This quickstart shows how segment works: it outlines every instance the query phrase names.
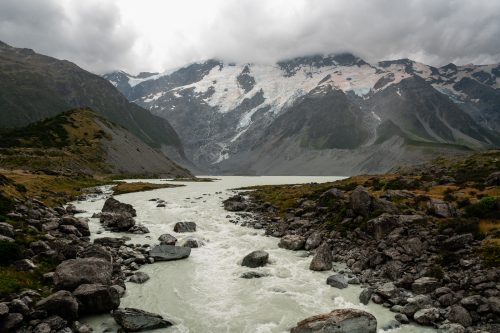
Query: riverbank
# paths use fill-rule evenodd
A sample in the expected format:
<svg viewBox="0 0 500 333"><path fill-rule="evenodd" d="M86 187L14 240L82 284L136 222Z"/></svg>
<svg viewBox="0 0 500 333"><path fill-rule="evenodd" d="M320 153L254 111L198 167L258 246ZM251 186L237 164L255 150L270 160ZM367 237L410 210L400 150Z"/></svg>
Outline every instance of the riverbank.
<svg viewBox="0 0 500 333"><path fill-rule="evenodd" d="M315 252L310 269L332 271L331 261L347 264L346 272L333 272L328 283L337 288L345 288L351 283L360 283L365 289L359 297L362 303L374 302L391 309L400 325L412 321L425 326L441 327L444 332L453 330L473 332L477 329L492 332L499 331L500 300L499 279L500 241L499 237L500 199L499 152L491 152L451 161L441 160L422 167L402 170L396 173L379 176L359 176L328 184L317 184L255 187L226 201L224 206L230 211L240 212L244 225L265 230L268 235L280 238L280 246L292 250L306 250Z"/></svg>

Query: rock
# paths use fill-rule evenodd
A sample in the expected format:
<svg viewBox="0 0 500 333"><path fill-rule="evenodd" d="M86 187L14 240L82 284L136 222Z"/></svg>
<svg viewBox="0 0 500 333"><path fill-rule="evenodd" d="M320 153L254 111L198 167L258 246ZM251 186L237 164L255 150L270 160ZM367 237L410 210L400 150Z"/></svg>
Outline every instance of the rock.
<svg viewBox="0 0 500 333"><path fill-rule="evenodd" d="M392 320L388 322L390 323L385 324L382 328L382 330L386 331L395 329L400 327L401 325L402 324L398 321L396 320Z"/></svg>
<svg viewBox="0 0 500 333"><path fill-rule="evenodd" d="M467 245L473 241L473 235L470 233L466 234L465 234L454 236L449 238L443 242L442 243L442 247L447 250L452 251L454 251L462 249Z"/></svg>
<svg viewBox="0 0 500 333"><path fill-rule="evenodd" d="M350 195L350 206L353 211L357 214L365 217L369 215L372 202L372 196L368 192L363 186L358 186Z"/></svg>
<svg viewBox="0 0 500 333"><path fill-rule="evenodd" d="M261 272L251 271L250 272L246 272L240 275L240 278L249 279L257 278L261 278L264 277L269 276L269 274Z"/></svg>
<svg viewBox="0 0 500 333"><path fill-rule="evenodd" d="M320 245L322 240L322 236L321 233L317 232L315 232L309 236L306 241L305 246L305 250L309 250L308 251L316 248Z"/></svg>
<svg viewBox="0 0 500 333"><path fill-rule="evenodd" d="M15 328L16 328L22 323L23 319L23 318L22 314L18 313L8 313L4 319L0 321L0 332L13 332Z"/></svg>
<svg viewBox="0 0 500 333"><path fill-rule="evenodd" d="M466 309L459 305L452 305L448 314L448 320L453 323L457 323L465 327L468 327L472 325L472 319L469 313Z"/></svg>
<svg viewBox="0 0 500 333"><path fill-rule="evenodd" d="M135 221L132 215L128 213L123 213L119 214L113 213L102 213L100 217L100 222L103 223L105 227L118 232L128 231L130 229L135 226Z"/></svg>
<svg viewBox="0 0 500 333"><path fill-rule="evenodd" d="M14 228L13 226L9 224L4 222L0 222L0 235L7 236L5 237L13 238L15 237L15 233Z"/></svg>
<svg viewBox="0 0 500 333"><path fill-rule="evenodd" d="M441 217L446 218L456 216L456 211L454 207L449 203L441 200L436 199L432 199L427 202L427 206L429 213L438 217Z"/></svg>
<svg viewBox="0 0 500 333"><path fill-rule="evenodd" d="M491 310L493 312L497 314L500 314L500 298L498 297L489 297L488 299L488 303Z"/></svg>
<svg viewBox="0 0 500 333"><path fill-rule="evenodd" d="M391 282L387 282L377 288L376 291L379 295L383 296L386 299L390 299L395 298L400 295L400 292L398 288Z"/></svg>
<svg viewBox="0 0 500 333"><path fill-rule="evenodd" d="M104 212L116 214L120 214L127 213L134 217L136 216L136 211L133 207L132 205L119 202L119 201L113 198L108 198L105 202L103 208L102 207L102 212Z"/></svg>
<svg viewBox="0 0 500 333"><path fill-rule="evenodd" d="M407 254L411 256L420 256L422 253L423 249L423 245L419 237L414 237L409 239L408 239L403 242L402 246L406 253Z"/></svg>
<svg viewBox="0 0 500 333"><path fill-rule="evenodd" d="M119 247L124 245L125 244L125 240L122 238L104 237L100 237L102 238L98 238L94 239L94 244L98 244L104 246L115 248L119 248Z"/></svg>
<svg viewBox="0 0 500 333"><path fill-rule="evenodd" d="M153 257L155 261L167 261L183 259L189 257L192 248L169 245L158 245L150 249L149 256Z"/></svg>
<svg viewBox="0 0 500 333"><path fill-rule="evenodd" d="M149 275L143 272L135 272L129 279L128 281L131 282L135 283L140 284L144 283L150 279Z"/></svg>
<svg viewBox="0 0 500 333"><path fill-rule="evenodd" d="M157 329L161 328L165 328L173 325L173 323L167 320L164 320L162 316L141 310L132 308L124 308L112 311L111 315L114 319L118 325L119 325L127 332L133 332Z"/></svg>
<svg viewBox="0 0 500 333"><path fill-rule="evenodd" d="M357 285L361 284L360 283L360 281L358 277L351 277L353 278L348 278L347 281L348 284Z"/></svg>
<svg viewBox="0 0 500 333"><path fill-rule="evenodd" d="M301 236L297 235L287 235L283 237L282 237L278 245L281 248L283 248L288 250L292 250L297 251L295 250L300 250L304 247L305 243L305 238Z"/></svg>
<svg viewBox="0 0 500 333"><path fill-rule="evenodd" d="M73 259L65 261L58 265L53 276L54 282L56 289L75 290L80 284L103 284L110 285L113 268L111 262L98 258L80 258L78 259Z"/></svg>
<svg viewBox="0 0 500 333"><path fill-rule="evenodd" d="M252 252L244 257L242 262L242 266L253 268L265 266L267 263L269 258L269 254L267 252L258 250L260 251L256 251Z"/></svg>
<svg viewBox="0 0 500 333"><path fill-rule="evenodd" d="M29 271L34 269L37 267L31 260L27 259L22 259L15 262L14 263L15 268L20 271Z"/></svg>
<svg viewBox="0 0 500 333"><path fill-rule="evenodd" d="M367 305L369 302L373 293L372 289L368 288L367 289L363 289L359 296L359 300L362 304Z"/></svg>
<svg viewBox="0 0 500 333"><path fill-rule="evenodd" d="M460 304L466 308L470 310L475 310L479 307L482 302L482 297L479 295L470 295L472 296L464 297L460 302Z"/></svg>
<svg viewBox="0 0 500 333"><path fill-rule="evenodd" d="M45 242L41 240L31 242L29 246L32 251L36 254L47 252L51 250L50 246Z"/></svg>
<svg viewBox="0 0 500 333"><path fill-rule="evenodd" d="M192 237L187 237L183 242L181 246L185 247L194 248L198 248L204 245L205 243L202 241L196 238Z"/></svg>
<svg viewBox="0 0 500 333"><path fill-rule="evenodd" d="M491 173L487 178L486 177L485 184L487 186L496 186L500 185L500 171L499 171Z"/></svg>
<svg viewBox="0 0 500 333"><path fill-rule="evenodd" d="M74 216L68 215L64 215L61 219L61 224L64 225L69 225L73 226L84 236L90 236L90 232L87 220L79 218L75 218Z"/></svg>
<svg viewBox="0 0 500 333"><path fill-rule="evenodd" d="M333 259L330 246L328 243L325 242L317 248L310 264L309 269L315 271L323 271L330 270L334 267L332 263Z"/></svg>
<svg viewBox="0 0 500 333"><path fill-rule="evenodd" d="M399 220L397 215L392 215L385 213L377 217L368 221L367 221L366 225L367 233L373 236L375 239L380 240L386 236L399 225Z"/></svg>
<svg viewBox="0 0 500 333"><path fill-rule="evenodd" d="M438 331L438 333L465 333L466 331L466 329L462 326L458 324L452 324L449 323L439 326Z"/></svg>
<svg viewBox="0 0 500 333"><path fill-rule="evenodd" d="M160 244L169 245L175 245L177 241L177 238L169 234L162 234L158 239L160 242Z"/></svg>
<svg viewBox="0 0 500 333"><path fill-rule="evenodd" d="M76 255L81 258L97 258L105 260L112 263L113 262L113 258L111 253L102 246L96 244L92 244L81 251Z"/></svg>
<svg viewBox="0 0 500 333"><path fill-rule="evenodd" d="M395 315L395 319L402 324L409 324L410 321L409 321L408 317L404 314L399 313Z"/></svg>
<svg viewBox="0 0 500 333"><path fill-rule="evenodd" d="M12 243L16 241L13 238L1 235L0 236L0 242L7 242Z"/></svg>
<svg viewBox="0 0 500 333"><path fill-rule="evenodd" d="M243 211L247 209L247 205L243 202L244 198L240 195L236 195L224 201L223 200L224 209L228 211L232 211L235 212L239 211Z"/></svg>
<svg viewBox="0 0 500 333"><path fill-rule="evenodd" d="M412 285L412 289L414 293L419 294L427 294L432 292L437 288L439 287L439 283L437 279L430 277L423 277L414 281Z"/></svg>
<svg viewBox="0 0 500 333"><path fill-rule="evenodd" d="M116 289L109 286L100 284L82 284L73 293L80 305L79 310L80 314L97 314L106 313L117 308L120 304L120 296Z"/></svg>
<svg viewBox="0 0 500 333"><path fill-rule="evenodd" d="M174 227L174 231L179 233L188 232L195 232L196 230L196 223L192 222L177 222Z"/></svg>
<svg viewBox="0 0 500 333"><path fill-rule="evenodd" d="M400 211L395 204L389 201L384 199L374 198L372 202L372 210L390 214L396 214L400 213Z"/></svg>
<svg viewBox="0 0 500 333"><path fill-rule="evenodd" d="M36 304L36 309L46 311L48 315L56 315L61 317L65 319L72 320L78 318L78 303L75 297L68 291L61 290L41 300Z"/></svg>
<svg viewBox="0 0 500 333"><path fill-rule="evenodd" d="M9 311L13 313L20 313L24 316L28 315L29 311L30 311L29 307L26 303L19 299L13 299L9 305Z"/></svg>
<svg viewBox="0 0 500 333"><path fill-rule="evenodd" d="M437 308L425 308L427 309L422 309L416 312L413 316L414 320L418 323L422 325L431 325L436 321L438 320L440 316L439 311Z"/></svg>
<svg viewBox="0 0 500 333"><path fill-rule="evenodd" d="M348 284L346 278L341 274L334 274L336 275L332 275L327 278L326 283L332 287L338 288L339 289L343 289L348 287Z"/></svg>
<svg viewBox="0 0 500 333"><path fill-rule="evenodd" d="M110 288L114 289L118 294L120 298L124 296L125 295L125 291L124 287L117 285L112 285Z"/></svg>
<svg viewBox="0 0 500 333"><path fill-rule="evenodd" d="M149 229L145 226L141 224L137 224L133 226L127 231L136 234L145 234L150 233Z"/></svg>
<svg viewBox="0 0 500 333"><path fill-rule="evenodd" d="M298 323L297 326L291 329L290 333L311 333L315 332L322 333L375 333L377 328L377 322L375 317L371 314L362 310L352 309L338 309L329 313L315 316L306 319Z"/></svg>
<svg viewBox="0 0 500 333"><path fill-rule="evenodd" d="M9 308L6 303L0 303L0 318L4 318L9 312Z"/></svg>

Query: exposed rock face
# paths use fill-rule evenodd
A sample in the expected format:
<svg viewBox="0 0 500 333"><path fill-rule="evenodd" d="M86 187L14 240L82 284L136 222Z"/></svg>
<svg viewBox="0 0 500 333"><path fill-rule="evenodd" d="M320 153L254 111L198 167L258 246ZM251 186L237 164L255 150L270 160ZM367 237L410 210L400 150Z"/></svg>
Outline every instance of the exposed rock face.
<svg viewBox="0 0 500 333"><path fill-rule="evenodd" d="M130 308L125 308L121 309L113 310L112 315L118 325L119 325L127 332L134 332L150 330L169 327L173 325L173 323L167 320L163 319L163 317L159 315L148 312L142 310Z"/></svg>
<svg viewBox="0 0 500 333"><path fill-rule="evenodd" d="M174 227L174 231L179 233L188 232L195 232L196 230L196 223L194 222L177 222Z"/></svg>
<svg viewBox="0 0 500 333"><path fill-rule="evenodd" d="M78 318L78 303L75 297L68 291L61 290L43 299L36 304L36 308L40 310L46 311L50 315L57 315L65 319L72 320Z"/></svg>
<svg viewBox="0 0 500 333"><path fill-rule="evenodd" d="M319 315L308 318L298 323L297 326L291 329L291 333L310 333L314 332L323 333L376 333L377 326L377 322L375 317L369 313L361 310L353 309L338 309L326 314Z"/></svg>
<svg viewBox="0 0 500 333"><path fill-rule="evenodd" d="M159 240L161 244L168 245L175 245L177 241L177 238L169 234L163 234L157 239Z"/></svg>
<svg viewBox="0 0 500 333"><path fill-rule="evenodd" d="M155 261L167 261L183 259L189 257L191 252L191 248L187 247L183 247L170 245L158 245L153 247L149 253L150 256L154 258Z"/></svg>
<svg viewBox="0 0 500 333"><path fill-rule="evenodd" d="M254 251L244 257L242 262L242 266L253 268L264 266L267 264L269 258L269 254L267 252L263 251Z"/></svg>
<svg viewBox="0 0 500 333"><path fill-rule="evenodd" d="M286 235L280 239L278 246L285 249L292 250L300 250L304 247L305 243L306 242L304 237L296 235Z"/></svg>
<svg viewBox="0 0 500 333"><path fill-rule="evenodd" d="M82 314L99 314L108 312L119 307L120 303L120 297L116 289L106 285L98 284L82 284L73 293L80 305L79 312Z"/></svg>
<svg viewBox="0 0 500 333"><path fill-rule="evenodd" d="M309 268L314 271L322 271L331 270L333 266L332 262L333 260L332 254L331 252L331 248L329 244L325 242L317 248Z"/></svg>
<svg viewBox="0 0 500 333"><path fill-rule="evenodd" d="M78 259L73 259L62 262L56 269L53 278L55 286L58 289L73 290L83 284L101 284L110 285L113 268L111 262L97 258L80 258Z"/></svg>

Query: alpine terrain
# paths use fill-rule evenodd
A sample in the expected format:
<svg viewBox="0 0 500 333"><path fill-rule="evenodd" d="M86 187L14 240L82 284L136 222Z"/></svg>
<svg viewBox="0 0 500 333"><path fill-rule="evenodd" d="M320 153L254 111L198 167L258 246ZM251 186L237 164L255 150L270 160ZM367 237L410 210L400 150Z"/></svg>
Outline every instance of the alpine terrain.
<svg viewBox="0 0 500 333"><path fill-rule="evenodd" d="M370 64L350 53L325 56L308 56L271 64L239 64L210 60L162 73L143 73L133 76L121 71L103 75L131 101L168 120L178 132L185 149L186 155L201 171L219 174L275 174L348 175L363 172L384 172L397 165L418 163L444 153L459 154L472 150L486 149L500 145L500 80L500 65L472 65L458 66L451 64L437 68L406 59Z"/></svg>

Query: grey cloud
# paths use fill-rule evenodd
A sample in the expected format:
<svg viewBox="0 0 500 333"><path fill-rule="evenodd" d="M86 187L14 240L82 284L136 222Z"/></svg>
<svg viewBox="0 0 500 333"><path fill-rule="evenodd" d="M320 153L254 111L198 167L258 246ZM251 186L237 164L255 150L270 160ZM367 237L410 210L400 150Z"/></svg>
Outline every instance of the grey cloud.
<svg viewBox="0 0 500 333"><path fill-rule="evenodd" d="M166 40L151 40L139 26L126 25L119 8L125 3L119 0L87 0L83 1L37 0L2 0L0 4L0 39L13 45L33 48L39 52L74 61L82 67L98 72L121 68L134 72L141 70L155 71L182 65L188 62L215 57L236 62L272 62L292 57L320 53L351 52L369 61L400 58L405 57L433 65L443 65L453 61L458 64L471 63L497 63L500 59L500 1L482 0L298 0L260 0L214 1L214 17L197 23ZM158 1L163 10L175 11L175 2ZM173 28L168 21L158 21L158 28L167 31ZM192 11L196 11L196 3L203 0L184 0L193 4ZM155 4L151 0L144 3L155 10ZM142 48L133 48L139 40ZM192 23L189 16L184 21Z"/></svg>

